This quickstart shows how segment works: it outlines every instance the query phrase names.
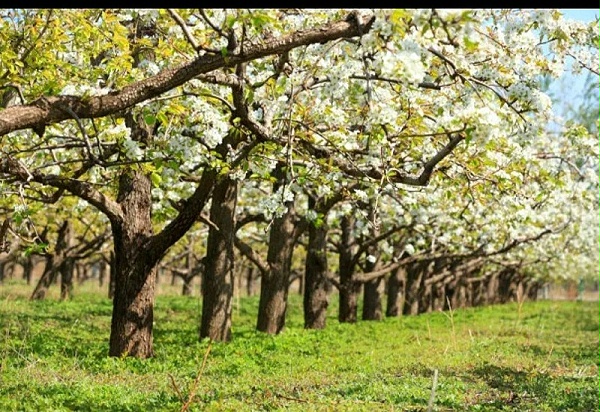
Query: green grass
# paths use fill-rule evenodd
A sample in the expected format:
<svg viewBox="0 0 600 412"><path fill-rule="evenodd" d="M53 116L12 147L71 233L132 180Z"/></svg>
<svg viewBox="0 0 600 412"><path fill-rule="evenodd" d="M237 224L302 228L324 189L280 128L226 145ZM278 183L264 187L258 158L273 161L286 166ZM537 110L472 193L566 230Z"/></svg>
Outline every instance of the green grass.
<svg viewBox="0 0 600 412"><path fill-rule="evenodd" d="M0 411L179 411L190 398L190 411L426 411L435 369L439 371L434 411L599 411L599 312L597 302L541 302L468 309L354 324L339 324L336 320L336 304L332 303L326 331L303 330L300 296L292 294L286 330L280 336L269 336L254 331L258 298L242 298L234 316L234 341L226 345L197 340L200 306L198 297L158 296L156 305L155 342L156 357L148 360L107 358L111 302L102 295L80 290L72 301L62 302L52 299L41 302L28 302L22 286L0 286Z"/></svg>

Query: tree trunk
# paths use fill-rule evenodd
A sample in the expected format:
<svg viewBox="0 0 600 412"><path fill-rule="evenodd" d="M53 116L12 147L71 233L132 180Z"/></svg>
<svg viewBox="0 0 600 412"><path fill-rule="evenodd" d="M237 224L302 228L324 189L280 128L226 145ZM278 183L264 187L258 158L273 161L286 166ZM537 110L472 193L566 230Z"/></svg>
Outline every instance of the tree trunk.
<svg viewBox="0 0 600 412"><path fill-rule="evenodd" d="M192 282L195 277L193 274L187 274L183 276L182 277L183 281L182 288L182 296L191 296L193 291Z"/></svg>
<svg viewBox="0 0 600 412"><path fill-rule="evenodd" d="M247 268L246 277L246 285L247 295L249 296L253 296L254 294L254 283L255 281L253 276L254 272L254 267L250 266Z"/></svg>
<svg viewBox="0 0 600 412"><path fill-rule="evenodd" d="M486 279L485 283L485 304L492 304L499 303L499 295L498 291L499 287L499 276L500 276L498 272L494 272Z"/></svg>
<svg viewBox="0 0 600 412"><path fill-rule="evenodd" d="M513 274L512 270L504 269L498 275L498 280L497 299L498 303L502 303L502 304L510 302L514 293Z"/></svg>
<svg viewBox="0 0 600 412"><path fill-rule="evenodd" d="M257 321L257 330L271 334L277 334L283 330L285 323L292 258L297 233L295 222L296 214L293 200L285 203L287 210L281 217L276 217L272 222L269 237L267 260L268 269L262 274L258 316ZM274 170L274 175L277 179L273 189L275 191L286 182L285 170L281 164Z"/></svg>
<svg viewBox="0 0 600 412"><path fill-rule="evenodd" d="M312 223L308 227L309 235L305 267L304 298L303 302L304 308L304 327L308 329L321 329L325 328L329 294L331 290L331 284L328 279L327 250L327 233L328 229L324 221L319 227ZM314 209L316 205L315 197L309 196L309 208Z"/></svg>
<svg viewBox="0 0 600 412"><path fill-rule="evenodd" d="M388 281L387 290L387 296L386 317L396 317L401 314L404 296L404 288L406 276L406 268L402 266L393 272Z"/></svg>
<svg viewBox="0 0 600 412"><path fill-rule="evenodd" d="M141 358L153 357L153 343L152 338L154 295L156 276L156 261L145 255L144 245L152 234L150 185L150 178L139 171L133 171L120 177L117 201L121 206L124 216L120 222L111 221L114 241L115 271L115 285L109 349L109 356L131 356Z"/></svg>
<svg viewBox="0 0 600 412"><path fill-rule="evenodd" d="M383 312L381 298L383 291L383 277L371 280L365 283L363 287L363 297L362 320L381 320L383 317ZM365 273L375 271L378 267L378 263L380 256L377 244L373 244L367 248L367 261L365 267ZM375 238L380 235L378 225L372 225L371 237ZM370 209L369 219L374 223L377 219L374 208L370 205Z"/></svg>
<svg viewBox="0 0 600 412"><path fill-rule="evenodd" d="M27 285L31 285L31 283L33 275L34 264L32 255L25 257L22 264L23 270L22 278L26 280Z"/></svg>
<svg viewBox="0 0 600 412"><path fill-rule="evenodd" d="M287 210L284 215L273 220L270 232L267 262L269 267L267 271L262 274L259 307L259 312L257 322L257 330L271 334L277 334L282 331L285 325L291 264L295 240L295 211L293 202L286 202Z"/></svg>
<svg viewBox="0 0 600 412"><path fill-rule="evenodd" d="M61 300L71 299L73 296L73 273L75 269L75 260L71 258L67 258L63 263L60 268L61 280L61 292L60 296Z"/></svg>
<svg viewBox="0 0 600 412"><path fill-rule="evenodd" d="M424 276L425 268L428 262L416 262L408 265L406 272L405 301L404 300L403 314L410 315L415 315L421 312L420 303L423 290Z"/></svg>
<svg viewBox="0 0 600 412"><path fill-rule="evenodd" d="M66 253L70 243L71 233L71 228L69 221L65 221L61 226L58 231L56 244L54 252L47 255L45 269L36 286L30 298L32 300L41 300L45 299L49 287L55 279L57 274L64 262Z"/></svg>
<svg viewBox="0 0 600 412"><path fill-rule="evenodd" d="M348 215L342 217L341 224L342 233L340 245L339 258L339 275L340 279L339 294L339 313L338 318L340 322L349 323L355 323L357 320L358 304L358 297L360 292L361 284L353 279L354 271L354 265L353 261L356 245L352 234L355 220L354 216Z"/></svg>
<svg viewBox="0 0 600 412"><path fill-rule="evenodd" d="M200 334L201 339L206 337L216 341L229 341L231 337L231 321L234 278L234 256L235 212L237 197L237 181L227 178L218 183L214 189L210 213L210 219L217 227L210 227L208 237L202 293L203 298Z"/></svg>
<svg viewBox="0 0 600 412"><path fill-rule="evenodd" d="M192 284L193 280L198 274L197 268L195 265L193 253L194 241L192 237L188 243L187 247L188 249L185 258L186 269L185 273L181 273L179 274L183 281L182 290L182 296L192 296ZM174 284L173 280L176 272L171 271L171 275L172 279L171 284Z"/></svg>
<svg viewBox="0 0 600 412"><path fill-rule="evenodd" d="M106 279L106 278L110 278L110 274L109 273L110 267L106 260L105 260L103 256L98 263L99 267L98 268L98 273L99 287L102 288Z"/></svg>
<svg viewBox="0 0 600 412"><path fill-rule="evenodd" d="M115 252L111 250L109 257L109 280L108 295L109 299L113 299L114 297L115 292L116 276L116 263Z"/></svg>

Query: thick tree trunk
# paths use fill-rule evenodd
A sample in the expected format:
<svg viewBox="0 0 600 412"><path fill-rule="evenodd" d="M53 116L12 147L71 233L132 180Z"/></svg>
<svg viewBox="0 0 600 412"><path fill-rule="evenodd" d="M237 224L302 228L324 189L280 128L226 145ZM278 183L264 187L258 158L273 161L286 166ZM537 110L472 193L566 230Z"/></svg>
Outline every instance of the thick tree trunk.
<svg viewBox="0 0 600 412"><path fill-rule="evenodd" d="M386 317L398 317L402 312L402 308L404 297L404 288L406 276L406 268L402 266L393 272L388 281L387 288L387 294Z"/></svg>
<svg viewBox="0 0 600 412"><path fill-rule="evenodd" d="M131 356L141 358L153 357L153 342L152 338L154 295L156 276L156 262L145 254L144 245L152 234L151 212L150 179L140 171L133 171L120 177L118 199L124 215L121 222L111 222L114 240L115 270L115 285L109 349L109 356Z"/></svg>
<svg viewBox="0 0 600 412"><path fill-rule="evenodd" d="M341 224L342 234L340 243L339 258L339 275L340 279L339 294L339 308L338 321L346 323L354 323L357 321L358 306L358 298L362 284L354 280L354 266L353 259L355 254L356 244L354 241L353 231L355 219L352 215L342 216Z"/></svg>
<svg viewBox="0 0 600 412"><path fill-rule="evenodd" d="M235 220L235 210L237 198L237 182L227 178L218 183L213 192L212 202L210 212L210 219L217 227L210 227L207 243L207 250L203 280L202 294L203 298L200 334L201 339L206 337L216 341L229 341L231 337L231 321L234 278L234 252Z"/></svg>
<svg viewBox="0 0 600 412"><path fill-rule="evenodd" d="M383 319L382 295L384 291L384 286L383 277L379 277L379 278L366 282L363 287L363 294L364 298L363 302L362 315L362 320L379 320Z"/></svg>
<svg viewBox="0 0 600 412"><path fill-rule="evenodd" d="M447 304L446 295L446 290L443 279L438 282L431 285L431 296L430 311L435 312L441 311L447 309L449 309Z"/></svg>
<svg viewBox="0 0 600 412"><path fill-rule="evenodd" d="M311 223L308 228L309 234L305 267L304 302L304 327L308 329L323 329L326 325L327 308L329 303L329 294L331 290L331 284L328 278L327 251L327 234L328 228L324 222L318 227ZM311 195L309 198L309 208L314 209L316 205L316 200Z"/></svg>
<svg viewBox="0 0 600 412"><path fill-rule="evenodd" d="M261 285L258 316L257 321L257 330L271 334L276 334L282 331L285 325L285 319L287 308L288 295L291 277L291 267L293 252L297 236L299 232L296 226L296 213L293 201L289 201L284 203L287 209L283 215L272 220L269 236L269 242L266 267L261 270ZM287 182L285 167L281 162L272 173L276 180L273 186L274 193Z"/></svg>
<svg viewBox="0 0 600 412"><path fill-rule="evenodd" d="M108 267L109 265L109 276L108 295L109 299L113 299L114 298L116 281L116 276L117 278L116 271L117 267L116 266L116 261L115 252L111 250L109 257L110 261Z"/></svg>
<svg viewBox="0 0 600 412"><path fill-rule="evenodd" d="M470 284L471 292L471 300L470 302L471 306L482 306L485 302L485 293L484 289L485 283L483 278L480 278L471 280Z"/></svg>
<svg viewBox="0 0 600 412"><path fill-rule="evenodd" d="M267 262L269 267L267 271L262 275L258 317L257 322L257 330L271 334L276 334L282 331L285 325L292 256L295 242L295 210L293 202L286 202L287 210L284 215L273 220L270 232Z"/></svg>

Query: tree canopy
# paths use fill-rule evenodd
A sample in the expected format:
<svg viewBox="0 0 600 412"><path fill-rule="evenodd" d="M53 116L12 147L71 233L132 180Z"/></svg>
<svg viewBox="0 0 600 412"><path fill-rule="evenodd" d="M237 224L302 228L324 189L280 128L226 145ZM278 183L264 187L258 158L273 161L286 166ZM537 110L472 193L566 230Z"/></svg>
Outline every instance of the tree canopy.
<svg viewBox="0 0 600 412"><path fill-rule="evenodd" d="M558 10L453 10L203 9L169 10L123 9L5 9L0 11L0 90L2 97L0 116L0 208L13 233L35 238L35 217L49 211L41 204L56 204L56 213L89 215L90 205L105 216L87 220L102 221L136 251L120 262L138 260L147 272L200 218L216 184L226 178L240 184L239 210L249 216L261 214L267 223L283 216L294 202L295 213L311 224L337 226L342 217L355 213L366 236L404 226L408 229L379 243L384 257L394 259L393 244L409 254L444 252L459 256L480 253L498 257L499 264L523 264L531 276L544 278L596 276L598 264L598 118L582 111L568 119L557 117L543 81L561 76L568 63L598 79L598 22L586 24L565 19ZM254 224L241 229L239 238L267 238ZM335 200L325 210L308 206L306 196ZM143 205L149 224L131 211Z"/></svg>

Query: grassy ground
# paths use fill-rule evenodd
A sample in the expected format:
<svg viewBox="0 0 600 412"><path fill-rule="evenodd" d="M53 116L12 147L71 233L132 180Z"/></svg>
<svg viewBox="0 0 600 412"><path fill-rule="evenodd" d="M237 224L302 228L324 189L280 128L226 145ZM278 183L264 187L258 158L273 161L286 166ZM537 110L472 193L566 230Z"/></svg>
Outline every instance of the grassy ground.
<svg viewBox="0 0 600 412"><path fill-rule="evenodd" d="M21 285L0 285L0 411L181 411L250 411L275 410L298 411L426 411L431 398L435 371L437 378L432 411L599 411L599 312L597 302L541 302L478 308L348 325L335 321L336 306L333 301L328 327L322 331L302 330L301 297L292 294L287 330L277 337L254 332L258 298L242 298L234 316L234 340L228 345L197 341L200 304L197 297L159 296L156 305L155 342L156 358L145 360L107 358L111 303L102 294L80 291L72 301L62 302L52 299L41 302L29 302Z"/></svg>

